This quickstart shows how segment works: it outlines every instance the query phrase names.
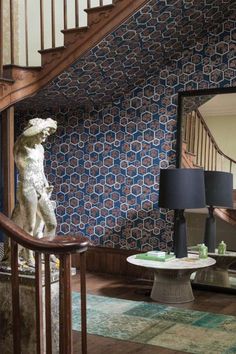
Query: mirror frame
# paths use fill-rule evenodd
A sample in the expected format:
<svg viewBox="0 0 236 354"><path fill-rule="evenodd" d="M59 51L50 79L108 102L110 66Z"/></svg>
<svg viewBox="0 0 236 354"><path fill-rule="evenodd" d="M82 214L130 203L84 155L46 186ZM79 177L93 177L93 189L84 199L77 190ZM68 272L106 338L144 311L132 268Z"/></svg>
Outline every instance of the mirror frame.
<svg viewBox="0 0 236 354"><path fill-rule="evenodd" d="M207 95L212 95L232 93L236 93L236 85L235 87L209 88L196 90L184 91L178 92L177 115L177 123L176 146L176 168L181 168L182 152L182 135L183 113L183 99L189 97L193 97ZM236 288L222 287L224 286L217 286L209 284L192 283L193 288L211 291L222 292L236 294Z"/></svg>
<svg viewBox="0 0 236 354"><path fill-rule="evenodd" d="M176 146L176 167L179 168L181 167L182 153L182 128L181 130L182 124L182 120L183 106L182 102L185 97L192 97L206 95L215 95L219 94L236 93L236 86L234 87L216 88L202 89L198 90L182 91L178 93L177 114L177 125Z"/></svg>

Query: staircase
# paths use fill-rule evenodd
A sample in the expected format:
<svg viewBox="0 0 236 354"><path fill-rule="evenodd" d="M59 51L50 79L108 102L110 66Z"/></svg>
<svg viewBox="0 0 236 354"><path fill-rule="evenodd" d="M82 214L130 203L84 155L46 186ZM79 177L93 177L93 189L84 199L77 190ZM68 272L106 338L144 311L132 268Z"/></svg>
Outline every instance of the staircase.
<svg viewBox="0 0 236 354"><path fill-rule="evenodd" d="M236 161L224 154L217 144L200 112L197 109L189 113L184 117L182 149L181 164L183 168L202 168L206 170L221 171L235 173L236 171ZM236 225L236 190L233 191L234 209L222 209L216 208L215 213L223 220L233 225Z"/></svg>
<svg viewBox="0 0 236 354"><path fill-rule="evenodd" d="M52 0L50 9L51 13L51 48L45 48L44 40L46 36L44 19L45 15L44 11L43 0L40 0L39 27L41 47L39 50L41 57L41 66L29 66L29 56L28 39L30 35L30 29L28 25L27 10L27 0L23 0L25 7L25 66L15 64L14 51L15 37L13 5L13 0L9 0L9 26L10 48L10 64L4 63L4 55L3 51L4 45L3 18L7 16L3 12L3 0L0 0L0 95L0 112L26 97L33 95L40 89L46 85L76 60L87 52L123 22L150 0L110 0L111 4L105 4L105 0L96 1L99 5L92 7L92 0L87 0L87 5L85 11L87 15L87 26L81 26L79 22L79 7L80 1L75 0L74 9L74 27L69 29L68 20L68 0L63 0L63 17L64 27L61 31L64 37L64 44L61 46L56 46L56 31L55 27L56 15L55 7L56 1Z"/></svg>

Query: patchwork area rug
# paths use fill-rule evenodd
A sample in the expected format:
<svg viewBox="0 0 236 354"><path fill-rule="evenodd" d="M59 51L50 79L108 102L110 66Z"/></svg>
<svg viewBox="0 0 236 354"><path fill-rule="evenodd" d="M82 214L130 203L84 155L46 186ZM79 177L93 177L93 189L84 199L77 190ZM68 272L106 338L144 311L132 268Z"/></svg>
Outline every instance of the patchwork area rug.
<svg viewBox="0 0 236 354"><path fill-rule="evenodd" d="M188 310L160 304L126 300L101 296L87 295L87 317L88 333L117 339L149 344L171 349L183 351L187 353L202 354L229 354L236 353L236 317L205 312ZM73 292L72 296L73 302L73 329L80 332L80 294Z"/></svg>

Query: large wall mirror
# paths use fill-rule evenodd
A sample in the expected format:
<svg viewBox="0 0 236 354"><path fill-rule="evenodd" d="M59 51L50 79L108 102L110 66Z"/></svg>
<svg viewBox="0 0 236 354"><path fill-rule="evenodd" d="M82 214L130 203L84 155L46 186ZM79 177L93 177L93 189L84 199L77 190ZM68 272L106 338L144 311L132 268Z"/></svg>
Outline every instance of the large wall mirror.
<svg viewBox="0 0 236 354"><path fill-rule="evenodd" d="M233 173L233 185L234 205L235 209L215 209L216 227L216 242L217 246L223 239L227 246L226 256L212 255L217 261L217 265L213 268L195 274L192 280L194 284L205 287L209 287L236 293L236 86L235 88L215 89L211 89L196 91L183 92L179 94L178 114L177 163L178 167L190 168L201 167L207 170L213 170ZM207 216L207 209L202 209L198 210L186 210L185 214L187 223L188 233L188 245L194 252L194 247L198 244L203 242L204 236L205 221Z"/></svg>

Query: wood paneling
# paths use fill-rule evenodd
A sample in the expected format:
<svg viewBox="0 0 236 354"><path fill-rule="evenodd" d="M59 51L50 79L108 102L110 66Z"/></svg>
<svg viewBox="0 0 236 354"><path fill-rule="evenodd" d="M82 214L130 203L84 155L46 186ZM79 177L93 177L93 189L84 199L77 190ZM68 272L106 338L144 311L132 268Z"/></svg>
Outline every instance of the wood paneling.
<svg viewBox="0 0 236 354"><path fill-rule="evenodd" d="M86 266L88 271L96 272L101 273L106 273L119 275L123 275L137 278L148 279L153 279L153 271L145 268L135 266L127 262L127 257L134 254L140 253L140 250L133 250L117 249L102 247L92 247L88 249L86 256L87 264ZM79 255L72 255L72 265L77 268L80 268L80 264Z"/></svg>

